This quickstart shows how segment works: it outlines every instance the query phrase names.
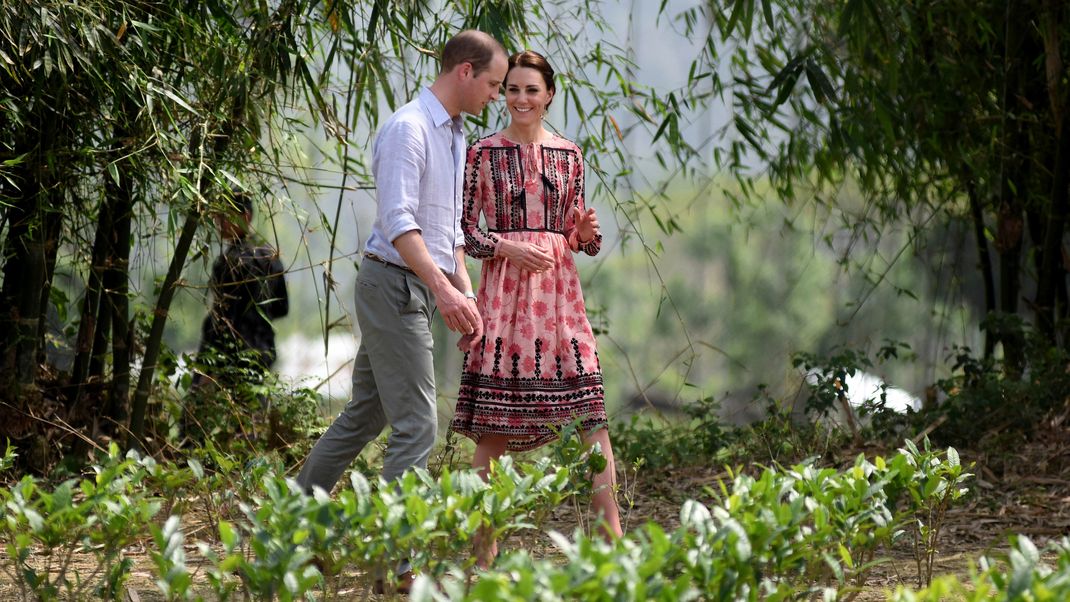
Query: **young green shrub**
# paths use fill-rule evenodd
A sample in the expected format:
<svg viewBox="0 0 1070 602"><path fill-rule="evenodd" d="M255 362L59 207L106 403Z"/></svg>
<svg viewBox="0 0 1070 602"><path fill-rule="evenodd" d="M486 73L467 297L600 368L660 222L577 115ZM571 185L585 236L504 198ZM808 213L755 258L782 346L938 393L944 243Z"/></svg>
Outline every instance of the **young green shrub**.
<svg viewBox="0 0 1070 602"><path fill-rule="evenodd" d="M263 478L261 495L239 505L245 520L239 524L245 536L244 540L248 554L243 554L235 568L247 592L257 599L289 601L300 599L320 581L320 572L311 564L313 554L306 542L311 535L312 530L309 524L310 505L316 501L306 496L292 480L274 475Z"/></svg>
<svg viewBox="0 0 1070 602"><path fill-rule="evenodd" d="M0 457L0 474L4 473L13 466L17 455L15 449L8 440L6 443L4 455Z"/></svg>
<svg viewBox="0 0 1070 602"><path fill-rule="evenodd" d="M917 591L901 586L888 598L892 602L940 602L951 599L967 602L986 602L990 600L1004 600L1010 602L1059 602L1070 599L1070 539L1065 538L1048 546L1046 551L1055 556L1054 566L1042 561L1042 554L1027 536L1014 536L1011 540L1012 548L999 563L984 556L980 562L981 571L971 571L970 582L963 584L954 574L936 578L925 588Z"/></svg>
<svg viewBox="0 0 1070 602"><path fill-rule="evenodd" d="M365 591L370 591L374 577L391 573L403 559L434 580L470 570L474 562L472 552L477 533L489 531L500 537L532 527L553 509L590 486L590 472L603 469L606 459L588 450L565 448L558 452L571 460L567 466L558 466L548 457L529 463L515 463L508 455L492 465L486 480L470 469L454 473L446 469L437 480L424 470L411 470L392 484L380 480L374 488L359 472L351 473L351 485L332 499L321 489L308 496L291 480L284 478L280 469L263 462L246 473L260 475L260 483L251 493L234 498L240 512L230 520L219 520L219 542L198 542L200 554L209 561L208 582L217 597L225 600L237 593L257 599L296 600L320 589L328 593L337 591L336 575L346 568L362 572ZM177 600L181 594L181 564L172 549L179 535L171 521L157 532L157 565L162 577L161 591ZM245 491L246 474L229 485L230 491ZM223 454L212 461L229 471L236 469ZM223 488L197 465L201 480Z"/></svg>
<svg viewBox="0 0 1070 602"><path fill-rule="evenodd" d="M997 452L1005 449L1014 451L1034 433L1038 426L1045 423L1045 417L1065 411L1066 391L1070 391L1070 372L1065 369L1070 363L1070 350L1053 344L1044 336L1015 316L993 314L983 321L982 328L1014 342L1017 352L999 359L974 352L968 347L954 346L948 359L952 366L952 376L936 383L936 388L948 396L942 404L926 409L919 418L920 428L938 419L942 420L941 426L934 434L944 444L987 448Z"/></svg>
<svg viewBox="0 0 1070 602"><path fill-rule="evenodd" d="M784 470L767 468L755 476L736 471L715 496L717 502L708 506L692 500L681 506L680 527L669 535L651 523L611 545L578 532L571 541L557 534L552 537L567 561L534 560L525 552L507 553L469 589L464 582L446 580L438 590L422 580L413 597L418 600L646 600L744 600L851 599L860 592L872 567L882 559L877 555L905 532L902 519L913 518L913 510L896 514L892 501L902 496L924 500L928 478L918 475L953 474L952 462L924 460L924 470L918 470L907 451L887 461L877 456L872 463L861 455L847 471L816 467L811 460Z"/></svg>
<svg viewBox="0 0 1070 602"><path fill-rule="evenodd" d="M616 421L611 430L615 454L619 461L626 464L641 462L644 468L656 470L668 466L710 462L734 437L720 420L720 403L712 397L706 397L684 405L683 410L690 419L678 422L660 418L655 419L647 415L634 414L628 421Z"/></svg>
<svg viewBox="0 0 1070 602"><path fill-rule="evenodd" d="M4 495L4 520L0 527L0 533L7 542L7 556L4 571L18 586L22 599L53 600L62 595L69 599L118 599L133 563L122 555L122 549L146 535L149 523L159 510L160 502L148 494L142 483L157 465L151 458L140 458L134 451L122 456L113 443L102 463L93 466L94 478L65 481L50 491L43 487L32 477L26 476ZM72 564L77 553L92 555L96 562L89 571L78 571ZM35 555L44 557L43 563L32 560Z"/></svg>
<svg viewBox="0 0 1070 602"><path fill-rule="evenodd" d="M626 537L609 544L600 538L591 538L577 530L572 540L552 531L549 535L564 558L562 562L533 557L529 551L521 550L505 553L490 571L480 573L478 581L469 584L460 573L438 582L422 575L418 580L410 597L415 602L446 601L519 601L590 600L594 601L633 600L657 600L667 602L700 599L687 574L681 574L678 567L682 553L677 541L655 524L650 523Z"/></svg>
<svg viewBox="0 0 1070 602"><path fill-rule="evenodd" d="M181 528L181 522L179 516L171 515L162 527L154 525L150 527L156 548L150 555L157 572L157 586L168 602L193 599L192 579L186 563L184 546L185 538Z"/></svg>
<svg viewBox="0 0 1070 602"><path fill-rule="evenodd" d="M684 427L663 421L654 419L647 415L633 414L628 421L616 421L612 426L612 437L615 455L620 461L629 464L641 461L643 467L649 470L656 470L669 466L682 464L695 457L689 444L689 438Z"/></svg>
<svg viewBox="0 0 1070 602"><path fill-rule="evenodd" d="M944 454L932 449L927 437L921 450L910 440L906 440L895 461L895 468L903 481L900 485L906 493L906 526L912 538L912 549L918 572L919 588L928 585L932 579L933 568L938 551L939 538L946 522L946 514L951 505L964 497L969 491L963 485L973 475L965 471L956 449L949 447Z"/></svg>

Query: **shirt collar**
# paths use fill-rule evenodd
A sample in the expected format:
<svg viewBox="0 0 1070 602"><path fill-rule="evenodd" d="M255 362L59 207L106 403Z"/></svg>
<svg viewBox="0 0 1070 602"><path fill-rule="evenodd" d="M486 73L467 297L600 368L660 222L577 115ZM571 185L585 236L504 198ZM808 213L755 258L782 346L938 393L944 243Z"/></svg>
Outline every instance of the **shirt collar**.
<svg viewBox="0 0 1070 602"><path fill-rule="evenodd" d="M429 87L424 87L420 92L419 98L421 103L425 108L435 127L441 127L448 124L452 125L453 129L459 130L460 124L463 119L459 116L455 118L451 117L442 104Z"/></svg>

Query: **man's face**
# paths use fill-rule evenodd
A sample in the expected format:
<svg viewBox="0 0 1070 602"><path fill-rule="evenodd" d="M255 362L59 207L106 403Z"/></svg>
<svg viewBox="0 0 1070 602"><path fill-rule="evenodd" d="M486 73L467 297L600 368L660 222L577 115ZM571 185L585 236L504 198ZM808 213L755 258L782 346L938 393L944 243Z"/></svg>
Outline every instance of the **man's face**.
<svg viewBox="0 0 1070 602"><path fill-rule="evenodd" d="M497 100L500 90L508 69L508 62L506 56L496 53L489 66L477 75L472 75L471 66L467 64L468 72L462 82L462 111L470 114L477 115L481 113L488 103Z"/></svg>

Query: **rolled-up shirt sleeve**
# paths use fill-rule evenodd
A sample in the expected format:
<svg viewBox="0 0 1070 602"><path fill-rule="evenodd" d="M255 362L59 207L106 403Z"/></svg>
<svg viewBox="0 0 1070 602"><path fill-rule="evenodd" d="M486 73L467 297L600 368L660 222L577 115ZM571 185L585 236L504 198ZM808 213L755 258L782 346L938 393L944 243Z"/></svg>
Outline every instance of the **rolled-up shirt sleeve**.
<svg viewBox="0 0 1070 602"><path fill-rule="evenodd" d="M387 129L379 133L374 151L373 170L377 188L377 217L383 233L390 243L408 231L421 230L416 218L420 201L421 181L426 159L425 133L419 125L403 120L397 120Z"/></svg>
<svg viewBox="0 0 1070 602"><path fill-rule="evenodd" d="M464 232L460 225L460 220L458 220L458 226L455 231L455 240L454 247L463 249L466 245L465 237Z"/></svg>

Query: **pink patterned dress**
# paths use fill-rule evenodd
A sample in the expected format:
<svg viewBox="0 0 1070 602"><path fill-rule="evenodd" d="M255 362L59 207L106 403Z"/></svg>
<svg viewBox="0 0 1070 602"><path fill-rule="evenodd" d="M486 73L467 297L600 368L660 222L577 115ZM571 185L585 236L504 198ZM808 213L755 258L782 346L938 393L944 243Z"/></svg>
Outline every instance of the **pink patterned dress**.
<svg viewBox="0 0 1070 602"><path fill-rule="evenodd" d="M477 441L485 433L509 436L508 450L518 451L534 449L556 438L555 431L579 418L585 433L606 424L603 384L594 337L587 316L573 255L578 250L593 256L600 250L601 236L582 244L578 240L572 207L585 211L583 158L579 147L560 136L535 144L518 144L498 133L477 142L468 151L465 177L463 226L467 254L484 261L477 305L484 322L484 337L477 347L465 355L455 415L449 428ZM533 243L552 250L555 267L542 273L524 273L507 259L495 255L501 239ZM479 227L480 213L485 218L486 230Z"/></svg>

